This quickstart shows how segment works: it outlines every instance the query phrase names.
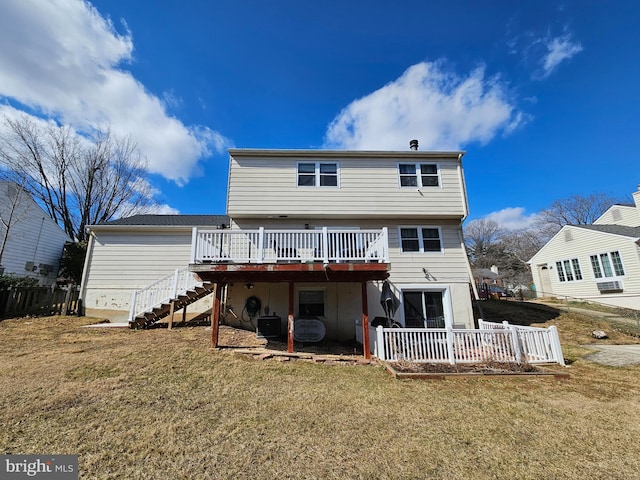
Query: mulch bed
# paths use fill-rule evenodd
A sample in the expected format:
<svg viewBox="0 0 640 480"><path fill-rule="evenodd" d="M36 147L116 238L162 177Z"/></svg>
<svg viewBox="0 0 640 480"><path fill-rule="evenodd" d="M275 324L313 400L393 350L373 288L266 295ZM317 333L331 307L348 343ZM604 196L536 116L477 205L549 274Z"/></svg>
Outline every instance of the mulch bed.
<svg viewBox="0 0 640 480"><path fill-rule="evenodd" d="M385 362L385 366L388 372L398 379L444 379L448 377L505 376L550 376L557 379L568 379L570 374L559 372L553 372L531 365L527 365L507 363L475 364L459 364L455 365L443 364L398 362Z"/></svg>

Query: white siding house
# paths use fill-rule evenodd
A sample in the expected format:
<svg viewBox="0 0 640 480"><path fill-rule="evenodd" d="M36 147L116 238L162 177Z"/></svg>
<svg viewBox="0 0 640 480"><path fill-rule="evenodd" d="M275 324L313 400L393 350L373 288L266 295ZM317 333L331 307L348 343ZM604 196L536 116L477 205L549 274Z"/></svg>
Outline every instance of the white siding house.
<svg viewBox="0 0 640 480"><path fill-rule="evenodd" d="M640 189L633 194L635 205L614 205L591 225L566 225L529 261L538 297L553 296L579 299L628 308L640 309Z"/></svg>
<svg viewBox="0 0 640 480"><path fill-rule="evenodd" d="M138 298L151 295L143 284L185 266L205 284L216 285L214 316L229 324L256 329L262 319L291 340L293 324L322 329L326 339L347 340L356 339L356 323L387 316L405 326L428 327L474 327L471 299L472 277L463 242L461 225L468 212L462 162L464 152L283 150L231 149L227 204L228 225L194 225L180 229L136 224L136 219L127 220L128 226L111 224L90 227L92 240L87 257L82 293L88 313L92 309L111 309L127 315L135 323L146 314L148 322L157 319ZM383 286L393 295L391 312L386 312L381 303ZM132 304L128 300L132 289L141 289ZM296 325L296 336L303 330Z"/></svg>
<svg viewBox="0 0 640 480"><path fill-rule="evenodd" d="M19 277L29 277L37 279L40 285L47 286L55 282L57 275L64 245L71 240L68 236L29 195L13 183L4 180L0 185L0 245L4 244L0 265L5 274L10 274Z"/></svg>

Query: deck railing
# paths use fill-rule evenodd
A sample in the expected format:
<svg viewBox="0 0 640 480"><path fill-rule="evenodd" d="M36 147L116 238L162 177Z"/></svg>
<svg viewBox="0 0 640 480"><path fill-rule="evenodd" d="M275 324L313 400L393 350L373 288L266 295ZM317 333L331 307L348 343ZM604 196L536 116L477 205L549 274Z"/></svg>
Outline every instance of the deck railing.
<svg viewBox="0 0 640 480"><path fill-rule="evenodd" d="M388 232L386 228L371 230L322 228L317 230L268 230L262 227L256 230L215 230L193 229L191 263L265 263L288 262L324 262L322 263L356 261L369 262L388 262Z"/></svg>
<svg viewBox="0 0 640 480"><path fill-rule="evenodd" d="M386 328L381 326L370 330L371 352L383 361L396 361L403 360L420 363L479 363L496 362L542 364L553 363L565 365L556 327L542 328L524 327L507 324L493 324L480 321L481 329L428 328Z"/></svg>
<svg viewBox="0 0 640 480"><path fill-rule="evenodd" d="M154 308L177 298L178 294L194 288L194 287L203 284L194 279L194 275L190 272L188 266L173 272L147 286L132 293L130 307L129 318L129 322L133 321L137 316Z"/></svg>

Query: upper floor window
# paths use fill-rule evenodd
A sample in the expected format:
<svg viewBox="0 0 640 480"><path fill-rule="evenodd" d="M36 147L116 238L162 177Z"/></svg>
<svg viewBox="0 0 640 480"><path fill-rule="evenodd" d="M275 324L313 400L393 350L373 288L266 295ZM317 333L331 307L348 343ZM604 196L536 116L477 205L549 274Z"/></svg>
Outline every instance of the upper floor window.
<svg viewBox="0 0 640 480"><path fill-rule="evenodd" d="M298 177L297 186L338 186L338 163L310 162L308 163L298 163Z"/></svg>
<svg viewBox="0 0 640 480"><path fill-rule="evenodd" d="M556 266L558 277L560 282L582 280L583 278L579 262L577 258L561 261L556 262Z"/></svg>
<svg viewBox="0 0 640 480"><path fill-rule="evenodd" d="M604 253L590 256L590 260L595 278L601 278L619 276L625 276L620 254L617 250L612 252Z"/></svg>
<svg viewBox="0 0 640 480"><path fill-rule="evenodd" d="M440 252L442 249L440 231L438 227L400 227L401 249L404 252Z"/></svg>
<svg viewBox="0 0 640 480"><path fill-rule="evenodd" d="M398 166L399 178L401 187L416 187L416 188L432 186L436 187L440 185L438 168L437 164L428 164L400 163Z"/></svg>

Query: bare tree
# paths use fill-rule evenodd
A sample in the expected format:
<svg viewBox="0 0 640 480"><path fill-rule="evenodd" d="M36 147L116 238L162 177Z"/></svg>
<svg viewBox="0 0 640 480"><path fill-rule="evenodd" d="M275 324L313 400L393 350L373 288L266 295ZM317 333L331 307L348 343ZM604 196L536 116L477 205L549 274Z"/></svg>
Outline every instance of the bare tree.
<svg viewBox="0 0 640 480"><path fill-rule="evenodd" d="M484 218L471 221L464 228L465 243L472 262L475 267L486 267L492 265L491 255L504 231L495 221Z"/></svg>
<svg viewBox="0 0 640 480"><path fill-rule="evenodd" d="M115 217L142 211L152 205L151 189L146 180L146 162L131 139L116 137L109 130L88 136L81 136L68 126L59 126L52 123L37 123L25 115L15 120L5 116L0 135L0 161L12 179L23 185L25 189L69 235L79 241L86 240L85 226L107 221Z"/></svg>
<svg viewBox="0 0 640 480"><path fill-rule="evenodd" d="M2 260L12 228L18 223L27 218L30 209L33 204L31 200L27 198L21 186L9 181L3 181L0 176L0 187L3 192L0 194L4 196L4 201L0 200L0 220L2 239L0 246L0 265L2 264Z"/></svg>
<svg viewBox="0 0 640 480"><path fill-rule="evenodd" d="M587 196L577 195L573 195L567 198L554 201L547 209L542 210L539 214L539 220L535 223L539 227L546 227L555 233L565 225L572 225L591 224L609 208L614 204L624 202L624 200L618 199L607 194L603 193L594 193Z"/></svg>

